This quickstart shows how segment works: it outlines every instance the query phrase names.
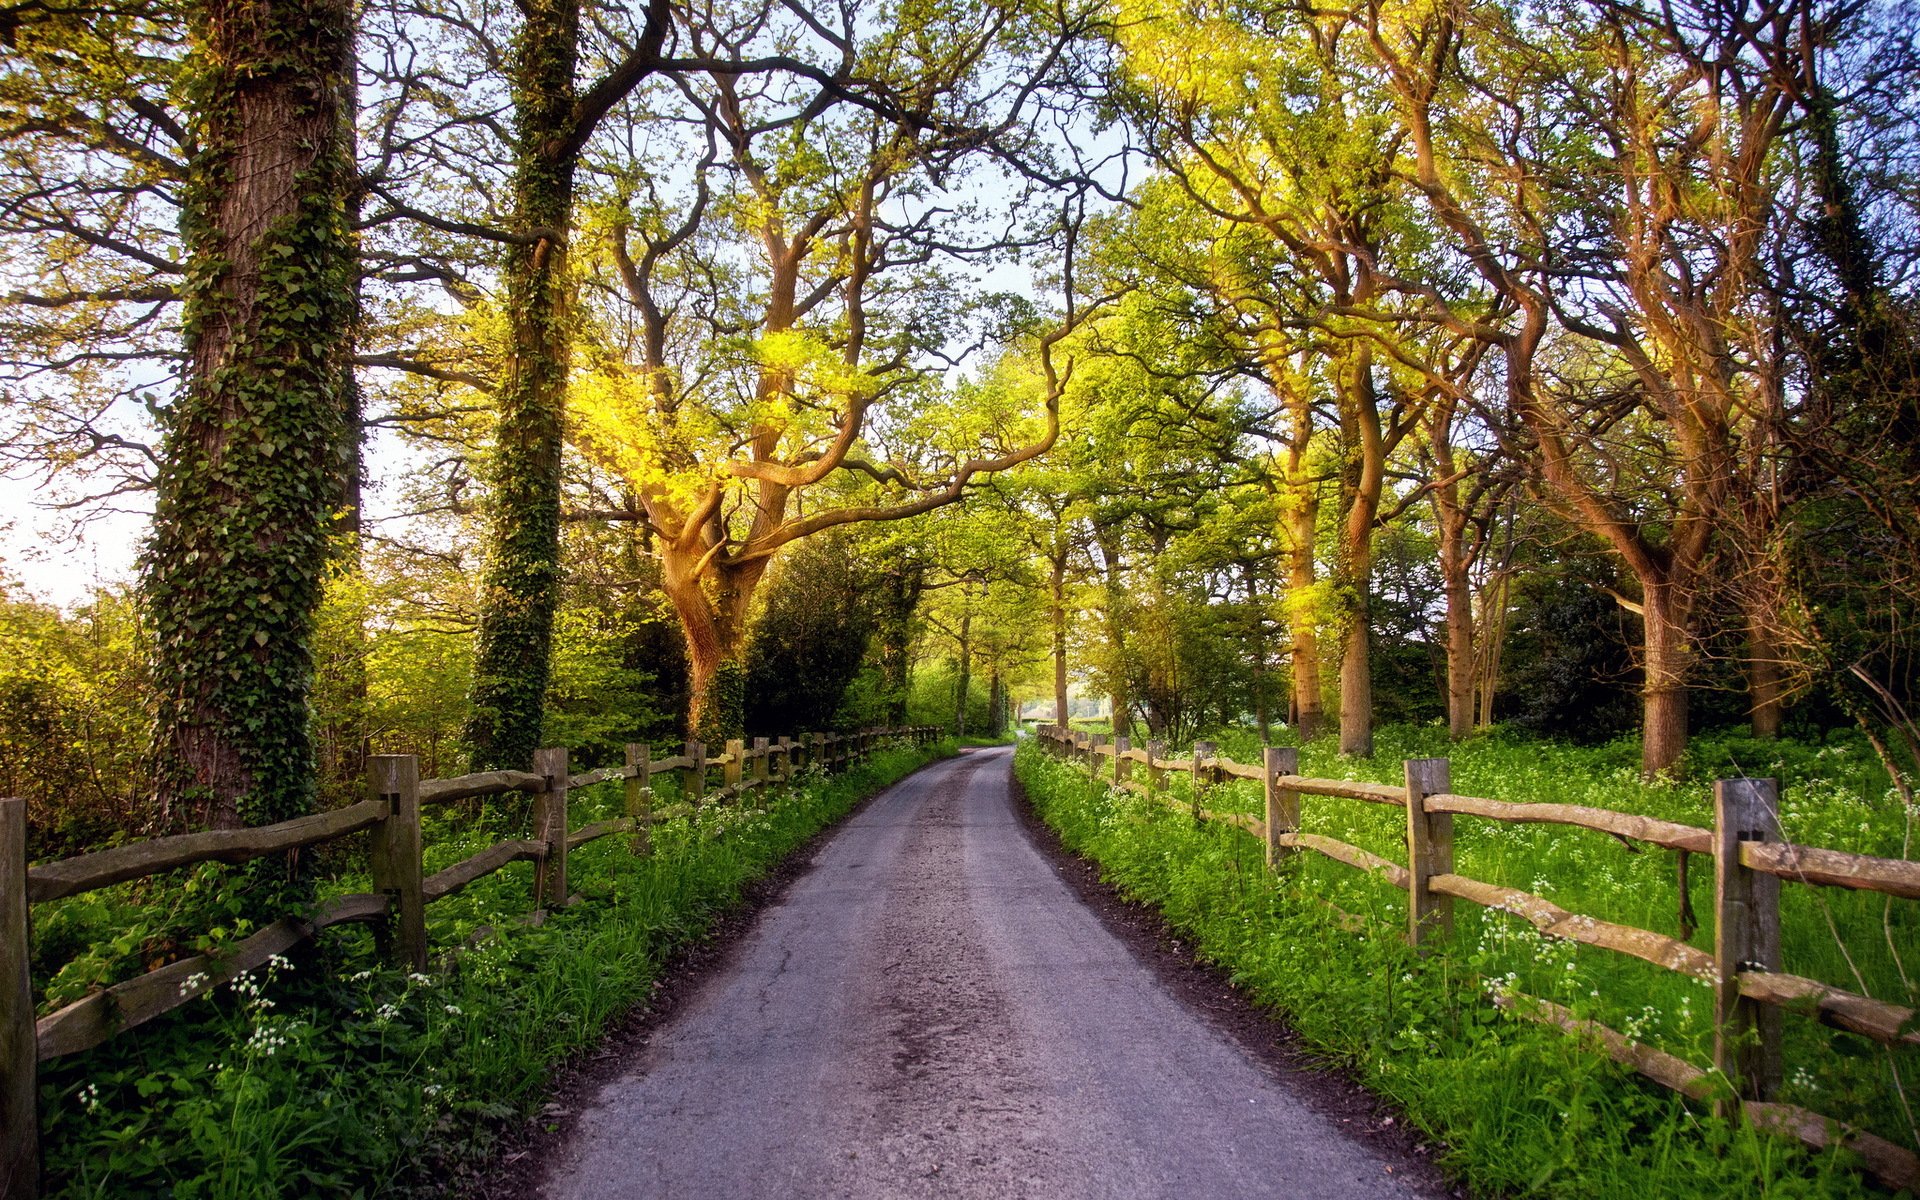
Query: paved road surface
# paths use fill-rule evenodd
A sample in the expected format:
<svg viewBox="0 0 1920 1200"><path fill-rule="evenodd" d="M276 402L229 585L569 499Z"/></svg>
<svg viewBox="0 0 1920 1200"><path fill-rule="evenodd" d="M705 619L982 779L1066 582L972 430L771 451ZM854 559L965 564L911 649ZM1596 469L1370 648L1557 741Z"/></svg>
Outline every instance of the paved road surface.
<svg viewBox="0 0 1920 1200"><path fill-rule="evenodd" d="M1311 1110L1290 1084L1186 1009L1067 888L1023 832L1009 797L1010 752L971 753L929 767L890 790L823 844L811 869L763 914L734 956L654 1036L627 1074L610 1082L583 1112L545 1181L549 1200L850 1197L1387 1197L1415 1195L1384 1159Z"/></svg>

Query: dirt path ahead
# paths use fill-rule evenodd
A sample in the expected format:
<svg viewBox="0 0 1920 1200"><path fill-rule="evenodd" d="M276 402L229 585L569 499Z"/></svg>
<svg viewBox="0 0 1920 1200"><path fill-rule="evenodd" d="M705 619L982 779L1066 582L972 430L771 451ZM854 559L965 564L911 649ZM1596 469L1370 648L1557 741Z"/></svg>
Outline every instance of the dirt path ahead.
<svg viewBox="0 0 1920 1200"><path fill-rule="evenodd" d="M1407 1166L1360 1142L1308 1105L1297 1082L1255 1059L1177 1000L1058 878L1016 818L1010 791L1010 752L992 751L943 761L898 784L840 829L721 969L658 1031L634 1063L581 1112L542 1189L550 1200L788 1197L1386 1197L1428 1195L1407 1179Z"/></svg>

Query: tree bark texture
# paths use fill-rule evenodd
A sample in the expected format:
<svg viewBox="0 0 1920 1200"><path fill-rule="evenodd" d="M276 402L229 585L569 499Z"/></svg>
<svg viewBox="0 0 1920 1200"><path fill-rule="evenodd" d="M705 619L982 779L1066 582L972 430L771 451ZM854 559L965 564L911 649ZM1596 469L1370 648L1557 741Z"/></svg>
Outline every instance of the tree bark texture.
<svg viewBox="0 0 1920 1200"><path fill-rule="evenodd" d="M1321 668L1317 616L1307 598L1313 595L1316 578L1315 550L1320 501L1317 487L1309 481L1290 488L1289 502L1284 519L1290 601L1287 607L1290 643L1292 716L1303 742L1319 734L1324 722L1321 694ZM1290 452L1290 459L1299 460L1289 467L1289 478L1299 480L1306 470L1303 449Z"/></svg>
<svg viewBox="0 0 1920 1200"><path fill-rule="evenodd" d="M154 525L145 563L144 594L155 640L157 817L165 826L270 823L310 811L315 793L314 751L309 730L313 625L331 549L346 440L355 247L346 207L353 178L351 146L353 8L340 0L207 0L191 10L194 129L184 212L186 385L165 416Z"/></svg>
<svg viewBox="0 0 1920 1200"><path fill-rule="evenodd" d="M1342 478L1343 528L1338 578L1345 620L1345 639L1340 668L1340 753L1365 756L1372 753L1371 629L1370 587L1373 531L1385 482L1386 457L1372 372L1372 355L1364 342L1351 346L1342 365L1341 406L1346 467Z"/></svg>
<svg viewBox="0 0 1920 1200"><path fill-rule="evenodd" d="M560 464L571 348L570 328L571 288L566 259L577 153L571 146L579 20L579 0L526 0L524 25L514 49L511 79L515 110L515 168L511 187L516 226L528 241L510 247L503 265L508 329L504 369L496 394L495 442L490 472L491 514L472 687L472 714L464 731L473 769L527 768L540 741L559 582Z"/></svg>

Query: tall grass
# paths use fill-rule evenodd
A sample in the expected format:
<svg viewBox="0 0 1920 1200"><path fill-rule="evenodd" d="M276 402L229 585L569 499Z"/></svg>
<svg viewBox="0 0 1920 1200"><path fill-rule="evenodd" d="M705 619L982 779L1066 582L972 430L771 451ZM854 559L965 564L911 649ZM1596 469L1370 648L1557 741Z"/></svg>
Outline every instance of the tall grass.
<svg viewBox="0 0 1920 1200"><path fill-rule="evenodd" d="M1715 1121L1559 1033L1505 1016L1486 1002L1489 989L1511 989L1549 998L1704 1066L1709 1057L1712 997L1707 985L1622 955L1544 938L1520 918L1457 903L1455 937L1436 957L1415 961L1401 945L1406 895L1383 881L1307 852L1279 879L1266 872L1257 840L1221 823L1199 828L1178 812L1108 788L1026 746L1017 767L1042 814L1125 890L1160 907L1239 982L1337 1060L1352 1065L1449 1146L1447 1163L1482 1191L1562 1196L1847 1193L1863 1186L1855 1174L1779 1140ZM1342 759L1328 742L1303 746L1303 774L1399 783L1405 757L1450 756L1454 791L1511 800L1580 803L1711 825L1710 793L1704 784L1642 784L1624 747L1585 750L1497 736L1449 747L1441 730L1387 729L1371 759ZM1679 901L1674 855L1568 827L1514 825L1456 817L1456 865L1460 873L1541 894L1570 910L1678 936ZM1899 853L1909 818L1855 748L1785 747L1763 757L1742 743L1701 746L1702 768L1713 774L1731 756L1749 773L1785 775L1787 835L1802 842L1873 853ZM1783 909L1785 969L1912 1005L1899 950L1920 950L1918 906L1788 885ZM1903 1088L1920 1076L1920 1058L1788 1015L1786 1099L1914 1145ZM1305 828L1405 861L1403 809L1303 796ZM1711 860L1696 860L1691 885L1701 947L1711 949ZM1256 812L1261 801L1253 784L1214 789L1209 807ZM1259 760L1251 736L1222 736L1222 753L1241 761Z"/></svg>
<svg viewBox="0 0 1920 1200"><path fill-rule="evenodd" d="M683 819L654 827L654 854L636 858L621 837L604 838L569 855L570 883L589 902L559 911L537 928L514 923L528 905L530 869L525 863L495 874L428 910L433 946L448 953L431 973L410 976L381 966L365 931L329 930L320 945L90 1052L55 1061L42 1076L44 1147L51 1195L98 1197L264 1197L434 1194L485 1162L502 1128L533 1111L545 1095L553 1065L594 1041L609 1021L648 997L671 953L704 934L747 885L872 793L952 747L888 748L839 776L805 775L793 789L773 793L769 807L703 812L698 826ZM428 832L430 871L480 849L491 835L446 821ZM618 813L621 793L615 783L572 794L576 825ZM366 879L343 874L327 885L339 893L365 889Z"/></svg>

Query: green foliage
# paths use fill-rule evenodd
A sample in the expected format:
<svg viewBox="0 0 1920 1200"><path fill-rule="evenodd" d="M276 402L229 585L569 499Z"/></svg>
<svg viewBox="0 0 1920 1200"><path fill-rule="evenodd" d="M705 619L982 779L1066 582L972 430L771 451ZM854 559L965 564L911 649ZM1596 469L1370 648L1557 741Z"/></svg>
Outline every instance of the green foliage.
<svg viewBox="0 0 1920 1200"><path fill-rule="evenodd" d="M557 616L542 746L566 746L580 765L621 763L624 744L648 740L652 732L671 722L672 716L657 708L655 672L630 665L626 648L638 634L638 626L629 613L573 606L562 608Z"/></svg>
<svg viewBox="0 0 1920 1200"><path fill-rule="evenodd" d="M436 945L460 945L491 928L435 975L407 975L377 965L370 936L349 927L327 932L320 945L87 1053L54 1061L42 1073L49 1196L260 1198L324 1195L433 1196L484 1165L502 1130L542 1104L551 1067L596 1040L609 1023L647 997L674 949L699 938L747 885L869 794L952 747L889 747L841 777L809 775L765 810L746 808L656 827L652 857L635 858L622 838L601 839L571 856L572 885L591 899L531 929L513 924L526 905L530 872L523 866L492 875L428 911ZM487 835L448 818L429 824L429 870L477 851ZM622 804L617 785L575 792L578 824L612 815ZM96 911L96 936L126 913ZM366 881L344 876L328 887L363 891Z"/></svg>
<svg viewBox="0 0 1920 1200"><path fill-rule="evenodd" d="M742 736L744 731L748 678L747 666L736 659L725 659L717 664L708 685L707 702L695 736L710 746L718 747L731 738Z"/></svg>
<svg viewBox="0 0 1920 1200"><path fill-rule="evenodd" d="M518 228L548 231L507 251L504 273L508 325L504 377L494 396L497 419L488 472L491 512L473 679L472 706L464 733L473 769L527 768L539 741L549 678L554 617L559 601L560 468L571 357L573 284L567 267L566 238L571 226L577 151L557 152L571 128L580 13L578 0L540 0L527 6L512 57L510 77L514 104L513 220Z"/></svg>
<svg viewBox="0 0 1920 1200"><path fill-rule="evenodd" d="M1441 1163L1478 1193L1556 1197L1853 1196L1863 1187L1843 1153L1819 1155L1723 1121L1633 1076L1575 1038L1508 1016L1488 1002L1486 991L1514 989L1548 997L1698 1062L1712 1001L1699 983L1616 956L1542 938L1522 921L1461 906L1456 939L1432 958L1415 958L1403 944L1404 895L1383 882L1308 854L1281 878L1267 873L1258 841L1228 825L1196 825L1180 812L1087 781L1083 771L1049 760L1030 743L1018 751L1017 770L1037 808L1071 848L1100 862L1104 876L1137 900L1154 905L1241 989L1282 1018L1316 1049L1398 1103L1443 1148ZM1599 835L1460 821L1462 871L1546 894L1568 908L1659 927L1652 901L1666 865L1670 923L1670 867L1650 853L1630 857ZM1475 743L1454 763L1457 789L1507 798L1581 800L1670 815L1699 808L1699 790L1641 786L1631 755L1497 742ZM1815 1025L1811 1036L1790 1043L1790 1101L1888 1129L1884 1067ZM1307 798L1306 827L1395 856L1392 813L1375 806ZM1813 837L1841 833L1861 811L1848 786L1803 779L1793 817ZM1359 762L1359 776L1384 777L1389 758L1438 749L1429 734L1387 728L1379 757ZM1816 911L1788 914L1809 937L1789 950L1789 970L1827 930ZM1348 762L1321 741L1308 747L1306 773L1333 776ZM1863 921L1849 947L1858 952L1879 932ZM1253 798L1235 791L1208 802L1250 808ZM1358 927L1344 928L1335 909L1355 915ZM1849 770L1841 778L1864 783L1872 773ZM1495 773L1508 781L1502 790L1484 790Z"/></svg>
<svg viewBox="0 0 1920 1200"><path fill-rule="evenodd" d="M842 702L867 656L869 643L881 623L883 602L882 580L860 560L858 543L845 534L829 533L807 539L785 555L768 585L766 606L755 625L747 652L746 731L765 734L837 728Z"/></svg>
<svg viewBox="0 0 1920 1200"><path fill-rule="evenodd" d="M106 590L69 614L11 595L0 580L0 794L27 799L30 859L76 853L116 839L140 823L146 798L138 784L144 766L149 719L146 703L146 649L131 596Z"/></svg>

